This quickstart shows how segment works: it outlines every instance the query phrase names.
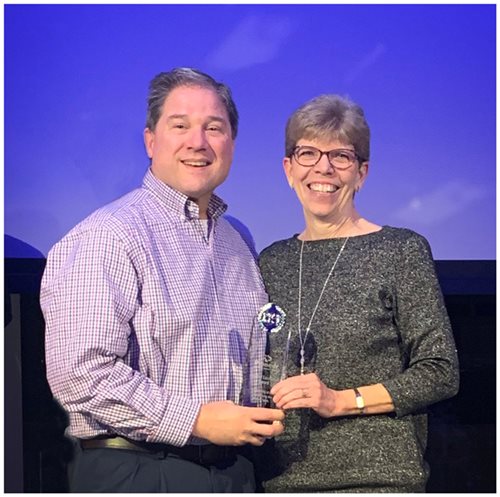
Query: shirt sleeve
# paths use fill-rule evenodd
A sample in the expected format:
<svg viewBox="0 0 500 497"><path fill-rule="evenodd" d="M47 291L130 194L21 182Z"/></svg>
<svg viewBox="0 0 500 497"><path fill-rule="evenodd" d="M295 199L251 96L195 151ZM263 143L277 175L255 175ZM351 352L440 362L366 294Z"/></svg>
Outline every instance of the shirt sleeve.
<svg viewBox="0 0 500 497"><path fill-rule="evenodd" d="M48 382L55 397L68 412L84 415L97 432L107 431L135 439L184 445L189 437L201 405L191 400L171 395L145 375L129 365L140 359L130 357L129 342L135 339L130 322L140 311L140 281L131 255L121 240L114 233L98 228L73 237L69 235L51 250L42 282L41 293L41 305L46 323L46 358Z"/></svg>
<svg viewBox="0 0 500 497"><path fill-rule="evenodd" d="M438 401L451 397L457 393L459 385L458 359L450 323L437 277L431 251L427 240L419 235L414 234L404 242L399 268L395 319L401 336L402 355L405 369L400 375L383 383L392 398L397 416L402 416L418 410Z"/></svg>

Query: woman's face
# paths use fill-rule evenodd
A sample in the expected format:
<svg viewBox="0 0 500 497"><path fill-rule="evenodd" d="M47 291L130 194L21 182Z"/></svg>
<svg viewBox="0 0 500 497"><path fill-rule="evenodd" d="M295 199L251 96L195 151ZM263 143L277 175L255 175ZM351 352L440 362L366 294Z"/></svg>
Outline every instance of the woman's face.
<svg viewBox="0 0 500 497"><path fill-rule="evenodd" d="M337 169L331 165L326 154L323 154L316 165L308 167L300 165L294 156L290 158L284 158L283 165L289 184L295 191L303 207L306 220L316 219L328 222L333 222L342 220L353 215L354 211L353 197L356 190L360 188L366 177L368 169L368 162L360 163L357 159L344 170ZM296 146L311 146L323 151L329 151L335 149L354 150L353 146L342 143L337 140L325 141L300 139Z"/></svg>

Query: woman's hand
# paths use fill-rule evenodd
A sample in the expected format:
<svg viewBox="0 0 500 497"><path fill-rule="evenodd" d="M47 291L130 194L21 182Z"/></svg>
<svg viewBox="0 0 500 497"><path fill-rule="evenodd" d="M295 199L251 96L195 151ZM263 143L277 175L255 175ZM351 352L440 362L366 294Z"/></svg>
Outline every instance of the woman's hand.
<svg viewBox="0 0 500 497"><path fill-rule="evenodd" d="M272 387L271 392L276 407L283 410L299 408L311 408L320 416L326 418L335 416L340 414L340 408L339 404L340 398L339 392L328 388L314 372L310 374L293 376L279 382Z"/></svg>

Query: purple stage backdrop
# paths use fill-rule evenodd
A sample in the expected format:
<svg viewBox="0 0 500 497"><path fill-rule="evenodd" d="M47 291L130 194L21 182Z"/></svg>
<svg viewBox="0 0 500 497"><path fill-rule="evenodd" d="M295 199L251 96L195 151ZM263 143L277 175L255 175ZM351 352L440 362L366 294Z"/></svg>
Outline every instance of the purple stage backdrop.
<svg viewBox="0 0 500 497"><path fill-rule="evenodd" d="M139 185L148 164L142 141L148 83L155 74L179 66L193 66L230 85L240 112L241 124L231 175L217 191L230 205L228 213L248 228L259 251L272 242L298 232L303 228L302 211L286 183L281 167L286 119L297 106L320 93L341 93L363 105L372 131L372 155L368 181L356 200L361 214L376 223L413 228L429 239L436 259L495 259L496 109L496 5L324 5L5 5L5 183L5 256L45 256L51 246L88 213Z"/></svg>

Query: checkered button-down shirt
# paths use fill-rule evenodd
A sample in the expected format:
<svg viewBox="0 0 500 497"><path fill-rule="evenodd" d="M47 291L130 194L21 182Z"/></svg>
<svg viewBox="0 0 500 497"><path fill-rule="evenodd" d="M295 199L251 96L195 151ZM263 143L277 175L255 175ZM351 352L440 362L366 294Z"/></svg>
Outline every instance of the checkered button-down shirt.
<svg viewBox="0 0 500 497"><path fill-rule="evenodd" d="M227 206L213 194L208 209L209 235L198 217L198 205L159 180L148 170L141 188L96 211L69 232L49 253L41 290L41 304L46 323L46 353L47 377L54 396L69 414L68 434L82 439L106 433L114 433L135 439L180 445L203 442L190 435L201 404L228 399L240 404L258 400L262 357L265 337L257 325L257 312L267 299L257 266L249 249L241 237L221 215Z"/></svg>

